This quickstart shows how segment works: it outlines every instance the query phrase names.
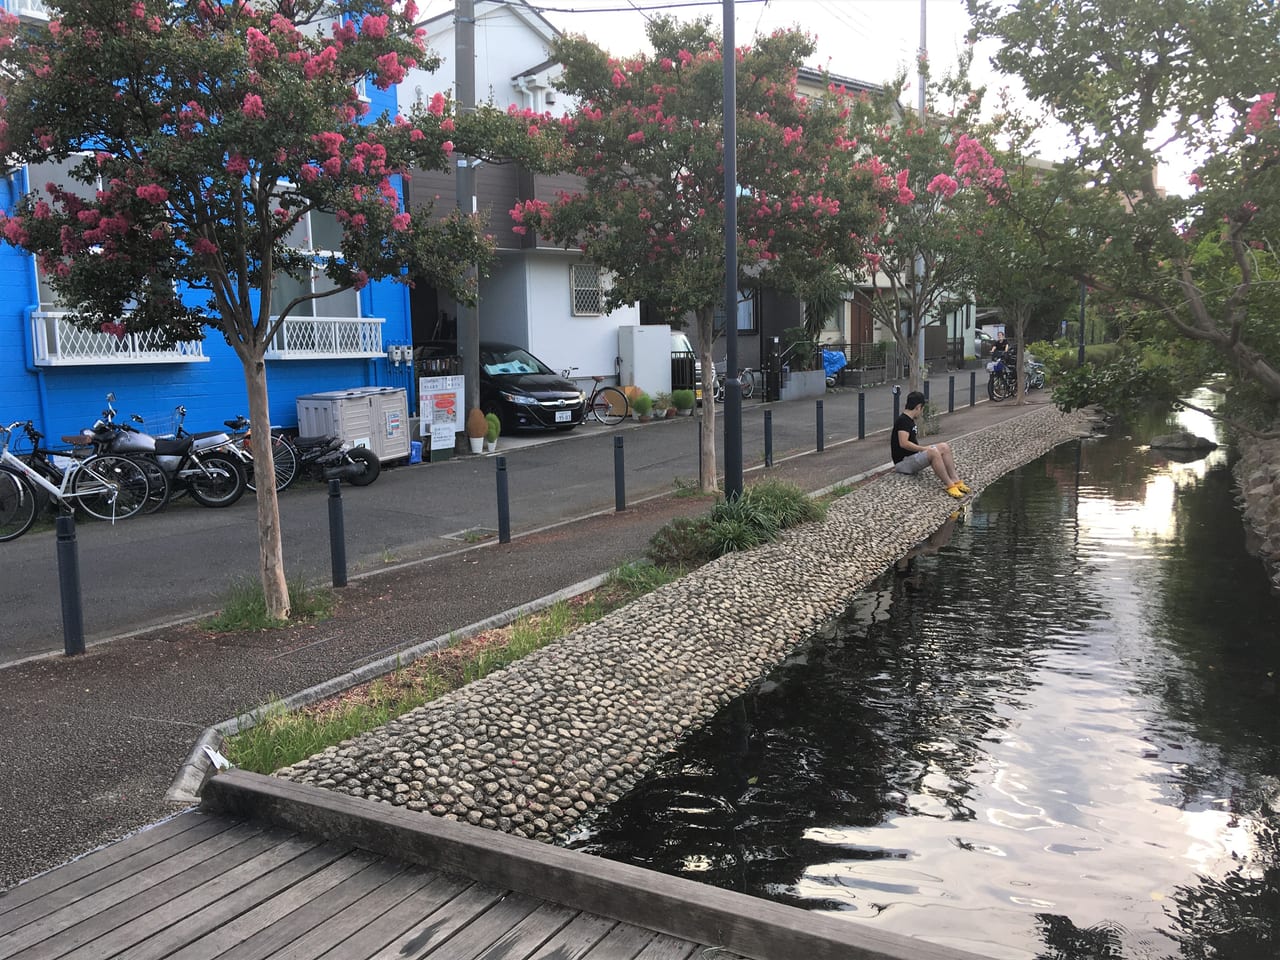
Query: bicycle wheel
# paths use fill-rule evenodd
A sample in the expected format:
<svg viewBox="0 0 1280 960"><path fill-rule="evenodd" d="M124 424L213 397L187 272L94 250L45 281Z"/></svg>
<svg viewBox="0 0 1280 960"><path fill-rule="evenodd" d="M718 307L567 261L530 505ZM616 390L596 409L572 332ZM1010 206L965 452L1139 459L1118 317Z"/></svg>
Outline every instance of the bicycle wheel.
<svg viewBox="0 0 1280 960"><path fill-rule="evenodd" d="M0 542L16 539L26 532L34 522L38 510L34 491L29 482L23 477L5 470L0 470Z"/></svg>
<svg viewBox="0 0 1280 960"><path fill-rule="evenodd" d="M80 465L72 478L70 491L74 499L88 514L99 519L115 521L128 518L140 512L147 503L150 487L146 474L136 462L123 456L102 455L89 458Z"/></svg>
<svg viewBox="0 0 1280 960"><path fill-rule="evenodd" d="M721 375L717 375L713 381L713 386L712 393L714 402L721 403L724 401L725 393L725 377Z"/></svg>
<svg viewBox="0 0 1280 960"><path fill-rule="evenodd" d="M591 409L593 414L601 423L611 426L618 424L629 413L630 405L625 393L616 387L609 386L600 388L591 395Z"/></svg>
<svg viewBox="0 0 1280 960"><path fill-rule="evenodd" d="M168 476L155 458L151 456L135 456L130 458L142 468L148 483L148 494L146 503L142 509L143 514L152 514L164 508L168 503L171 497L171 486Z"/></svg>
<svg viewBox="0 0 1280 960"><path fill-rule="evenodd" d="M272 435L271 446L275 471L275 486L277 491L281 491L290 485L296 476L298 460L296 451L291 442L282 436ZM244 470L246 478L246 487L250 490L255 490L253 464L251 459L244 463ZM243 449L252 454L252 439L243 442Z"/></svg>
<svg viewBox="0 0 1280 960"><path fill-rule="evenodd" d="M749 369L745 369L740 373L741 385L741 394L744 399L749 399L753 396L755 389L755 373Z"/></svg>
<svg viewBox="0 0 1280 960"><path fill-rule="evenodd" d="M996 374L989 379L988 386L989 398L994 401L998 402L1009 398L1012 394L1009 380L1004 374Z"/></svg>

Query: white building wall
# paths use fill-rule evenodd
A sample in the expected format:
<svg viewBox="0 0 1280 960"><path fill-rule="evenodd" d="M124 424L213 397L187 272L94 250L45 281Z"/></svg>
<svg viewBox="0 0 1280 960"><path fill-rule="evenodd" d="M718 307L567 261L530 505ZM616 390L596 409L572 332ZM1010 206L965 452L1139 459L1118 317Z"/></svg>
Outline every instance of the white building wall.
<svg viewBox="0 0 1280 960"><path fill-rule="evenodd" d="M580 255L549 252L529 259L527 268L530 309L529 350L557 370L573 366L579 368L573 375L582 379L601 374L616 384L618 346L617 326L640 323L638 305L630 305L603 316L574 316L571 311L569 269L571 263L580 262Z"/></svg>

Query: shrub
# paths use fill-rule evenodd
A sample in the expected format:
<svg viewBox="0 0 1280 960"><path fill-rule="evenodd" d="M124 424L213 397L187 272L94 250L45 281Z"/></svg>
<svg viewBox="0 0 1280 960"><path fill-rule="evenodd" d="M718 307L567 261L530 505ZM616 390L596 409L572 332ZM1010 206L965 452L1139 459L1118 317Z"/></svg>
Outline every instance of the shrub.
<svg viewBox="0 0 1280 960"><path fill-rule="evenodd" d="M784 364L797 371L816 369L820 366L817 343L803 327L792 327L783 331L780 340Z"/></svg>
<svg viewBox="0 0 1280 960"><path fill-rule="evenodd" d="M496 441L500 434L501 430L501 422L498 415L492 412L485 415L485 419L487 427L485 437L487 442L492 443Z"/></svg>
<svg viewBox="0 0 1280 960"><path fill-rule="evenodd" d="M657 531L649 541L645 555L655 566L686 568L693 568L706 563L718 556L710 532L710 517L683 517L672 520Z"/></svg>
<svg viewBox="0 0 1280 960"><path fill-rule="evenodd" d="M636 395L632 401L632 406L638 416L643 417L649 415L653 407L653 400L648 394L641 392Z"/></svg>
<svg viewBox="0 0 1280 960"><path fill-rule="evenodd" d="M679 410L688 410L693 409L696 399L694 390L690 389L679 389L673 391L671 395L672 404Z"/></svg>

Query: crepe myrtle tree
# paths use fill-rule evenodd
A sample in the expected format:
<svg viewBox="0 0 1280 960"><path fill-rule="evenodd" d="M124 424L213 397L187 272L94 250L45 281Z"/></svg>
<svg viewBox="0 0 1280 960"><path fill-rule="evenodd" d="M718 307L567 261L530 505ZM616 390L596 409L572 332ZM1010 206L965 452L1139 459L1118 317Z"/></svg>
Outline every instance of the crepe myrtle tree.
<svg viewBox="0 0 1280 960"><path fill-rule="evenodd" d="M1269 0L1136 0L1120 6L1068 0L1051 3L968 0L977 36L1000 40L996 66L1020 77L1029 96L1066 125L1074 140L1067 165L1080 172L1082 186L1070 204L1074 214L1067 230L1045 238L1066 244L1055 266L1100 292L1160 317L1162 332L1147 323L1145 334L1211 347L1229 375L1228 400L1250 393L1252 422L1238 424L1252 433L1280 410L1280 339L1274 278L1280 274L1280 118L1276 79L1280 74L1280 6ZM1172 159L1195 166L1184 183L1159 184L1157 166ZM1091 240L1087 250L1079 250L1079 237Z"/></svg>
<svg viewBox="0 0 1280 960"><path fill-rule="evenodd" d="M518 154L538 139L528 123L491 109L455 119L443 94L411 116L368 116L362 82L385 91L416 64L433 70L439 59L427 53L413 4L360 0L278 0L253 4L240 0L52 0L48 25L25 27L8 14L0 25L0 153L18 162L73 161L71 175L89 190L37 184L0 223L4 240L30 251L76 324L116 332L150 330L169 342L200 338L206 325L221 334L242 362L252 423L270 423L264 354L284 320L309 301L364 287L373 279L426 280L464 301L475 297L465 266L486 263L493 247L475 219L455 213L442 218L405 212L398 183L412 167L446 169L453 152ZM261 575L269 617L286 618L289 607L270 447L255 448ZM341 229L341 247L323 256L296 247L302 219L313 212L334 214ZM283 274L304 291L279 303L272 282ZM555 150L550 143L528 153L531 163Z"/></svg>
<svg viewBox="0 0 1280 960"><path fill-rule="evenodd" d="M654 53L617 60L583 37L559 37L551 55L565 67L561 87L576 97L579 107L562 121L564 143L572 158L570 168L584 181L580 190L561 193L553 203L536 200L518 202L511 212L519 231L532 229L567 247L575 246L611 275L608 308L643 300L673 320L694 316L701 350L704 397L712 395L714 316L722 306L725 283L724 215L723 68L720 40L707 19L682 24L656 16L646 28ZM882 217L875 180L855 138L848 136L849 98L833 86L820 102L797 95L797 69L814 50L809 37L784 30L736 51L739 290L768 286L803 298L808 288L828 279L832 264L861 263L862 241ZM717 489L714 404L703 405L701 489Z"/></svg>
<svg viewBox="0 0 1280 960"><path fill-rule="evenodd" d="M1004 173L988 151L989 134L980 127L978 116L982 95L967 84L967 56L956 74L928 84L929 113L925 124L917 113L896 116L905 77L888 86L873 117L874 173L891 194L883 224L867 239L868 278L877 289L871 300L871 312L879 324L892 334L900 354L908 357L909 389L921 389L925 372L919 368L924 327L943 305L971 291L974 265L983 257L984 227L979 212L1003 185Z"/></svg>

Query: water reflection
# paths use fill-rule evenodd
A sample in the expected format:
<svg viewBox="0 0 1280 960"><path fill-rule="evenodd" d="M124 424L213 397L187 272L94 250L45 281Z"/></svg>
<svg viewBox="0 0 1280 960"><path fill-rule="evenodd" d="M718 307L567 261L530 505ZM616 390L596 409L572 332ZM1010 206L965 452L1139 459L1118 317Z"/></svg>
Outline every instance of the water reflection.
<svg viewBox="0 0 1280 960"><path fill-rule="evenodd" d="M584 850L1002 958L1274 958L1280 938L1280 726L1275 681L1280 662L1275 626L1280 609L1256 560L1246 556L1223 450L1194 463L1171 462L1145 447L1146 438L1171 429L1162 419L1110 437L1066 447L1007 477L852 600L842 616L688 741L637 789L571 842ZM1184 410L1177 427L1211 437L1213 423Z"/></svg>

